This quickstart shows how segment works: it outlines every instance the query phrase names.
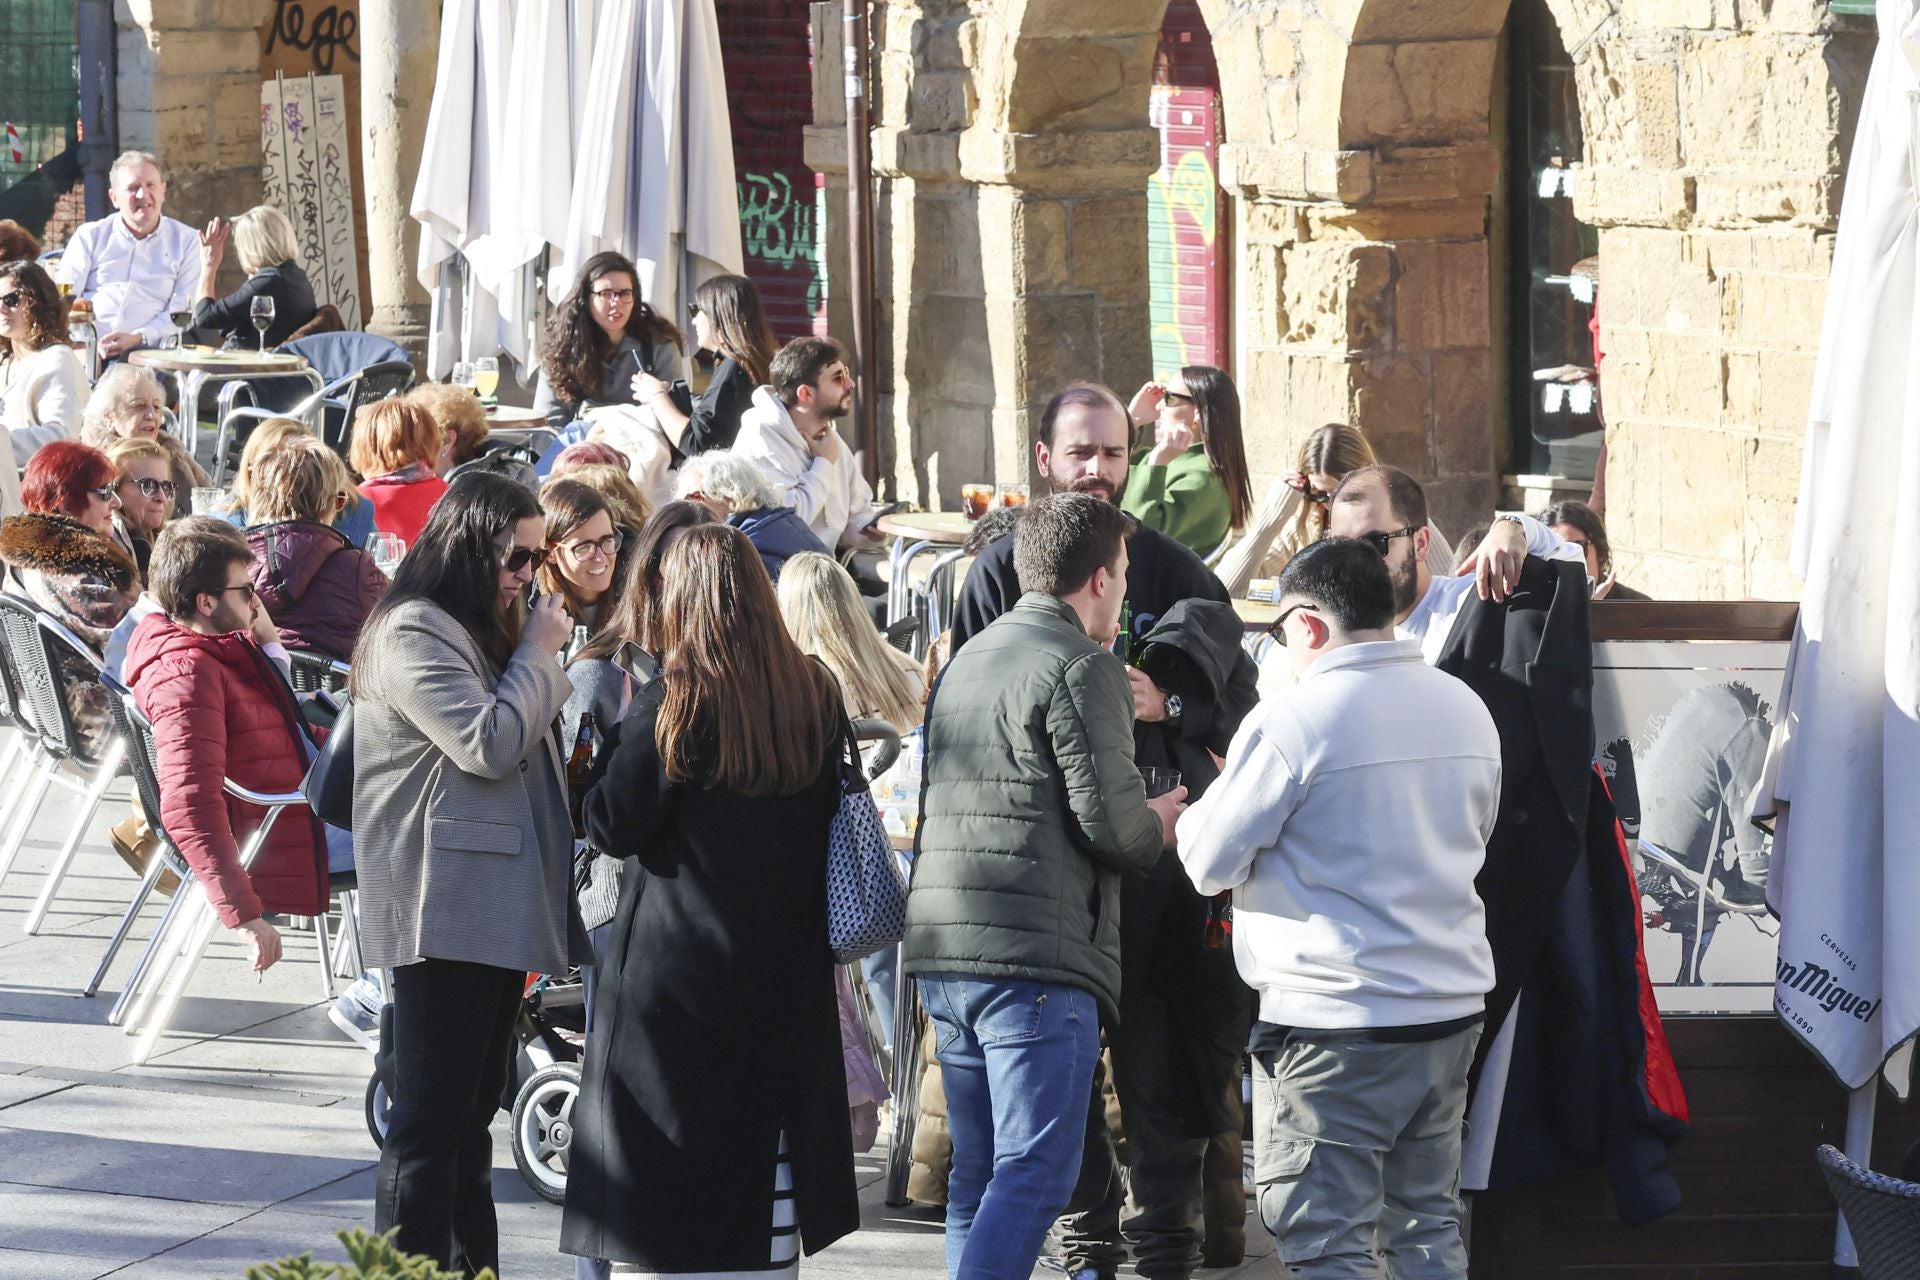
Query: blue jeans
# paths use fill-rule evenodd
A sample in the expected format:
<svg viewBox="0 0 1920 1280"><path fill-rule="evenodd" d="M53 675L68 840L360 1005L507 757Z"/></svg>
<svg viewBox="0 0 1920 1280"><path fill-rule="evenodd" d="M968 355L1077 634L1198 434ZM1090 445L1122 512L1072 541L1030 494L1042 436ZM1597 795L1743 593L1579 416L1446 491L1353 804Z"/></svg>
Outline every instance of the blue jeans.
<svg viewBox="0 0 1920 1280"><path fill-rule="evenodd" d="M921 975L920 992L935 1031L953 1148L946 1229L947 1263L950 1280L1026 1280L1041 1250L1047 1230L1069 1200L1078 1175L1094 1063L1099 1053L1099 1013L1092 993L1065 984L971 979L954 974Z"/></svg>

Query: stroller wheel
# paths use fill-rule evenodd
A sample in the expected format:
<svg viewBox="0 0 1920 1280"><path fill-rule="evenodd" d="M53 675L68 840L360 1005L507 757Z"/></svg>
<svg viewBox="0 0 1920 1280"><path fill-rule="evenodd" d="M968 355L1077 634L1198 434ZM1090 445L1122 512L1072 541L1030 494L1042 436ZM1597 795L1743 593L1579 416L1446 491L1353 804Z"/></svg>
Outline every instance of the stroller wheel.
<svg viewBox="0 0 1920 1280"><path fill-rule="evenodd" d="M573 1128L571 1114L580 1091L580 1069L577 1063L562 1062L546 1066L528 1078L517 1094L512 1111L513 1152L518 1169L529 1186L545 1200L558 1204L564 1201Z"/></svg>
<svg viewBox="0 0 1920 1280"><path fill-rule="evenodd" d="M366 1090L364 1107L366 1124L371 1137L377 1148L383 1148L391 1119L392 1101L378 1072L369 1077Z"/></svg>

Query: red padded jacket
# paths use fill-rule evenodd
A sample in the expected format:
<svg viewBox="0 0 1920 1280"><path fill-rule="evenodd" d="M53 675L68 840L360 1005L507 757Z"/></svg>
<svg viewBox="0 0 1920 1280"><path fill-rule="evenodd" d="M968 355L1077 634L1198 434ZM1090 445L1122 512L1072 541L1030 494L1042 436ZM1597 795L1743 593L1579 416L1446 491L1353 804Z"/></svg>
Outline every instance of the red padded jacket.
<svg viewBox="0 0 1920 1280"><path fill-rule="evenodd" d="M280 816L250 872L240 866L240 847L262 822L265 810L225 794L223 777L257 792L296 792L306 770L296 703L276 664L242 631L205 637L157 612L142 621L129 641L124 678L155 731L162 802L161 825L193 869L222 923L230 929L266 913L315 915L326 909L328 873L324 830L304 804Z"/></svg>

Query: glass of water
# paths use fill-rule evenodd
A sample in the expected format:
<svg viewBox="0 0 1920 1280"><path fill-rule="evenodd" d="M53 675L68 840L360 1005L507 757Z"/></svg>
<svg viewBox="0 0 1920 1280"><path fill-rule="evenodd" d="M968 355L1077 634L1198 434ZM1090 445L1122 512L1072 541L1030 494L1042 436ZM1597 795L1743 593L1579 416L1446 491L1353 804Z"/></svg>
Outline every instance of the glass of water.
<svg viewBox="0 0 1920 1280"><path fill-rule="evenodd" d="M406 550L406 541L396 534L376 532L368 537L367 548L376 565L389 579L393 576Z"/></svg>
<svg viewBox="0 0 1920 1280"><path fill-rule="evenodd" d="M196 515L216 514L225 496L224 490L216 487L193 487L190 493L191 512Z"/></svg>

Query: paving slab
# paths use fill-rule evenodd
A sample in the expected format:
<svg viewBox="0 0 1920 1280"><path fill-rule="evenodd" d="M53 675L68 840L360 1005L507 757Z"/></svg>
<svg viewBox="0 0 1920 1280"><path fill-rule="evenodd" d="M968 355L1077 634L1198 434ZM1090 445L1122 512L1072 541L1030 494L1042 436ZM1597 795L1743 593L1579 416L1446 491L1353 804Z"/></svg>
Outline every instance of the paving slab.
<svg viewBox="0 0 1920 1280"><path fill-rule="evenodd" d="M63 1256L106 1261L108 1268L135 1262L236 1221L252 1212L245 1207L22 1185L0 1181L0 1249L52 1257Z"/></svg>

